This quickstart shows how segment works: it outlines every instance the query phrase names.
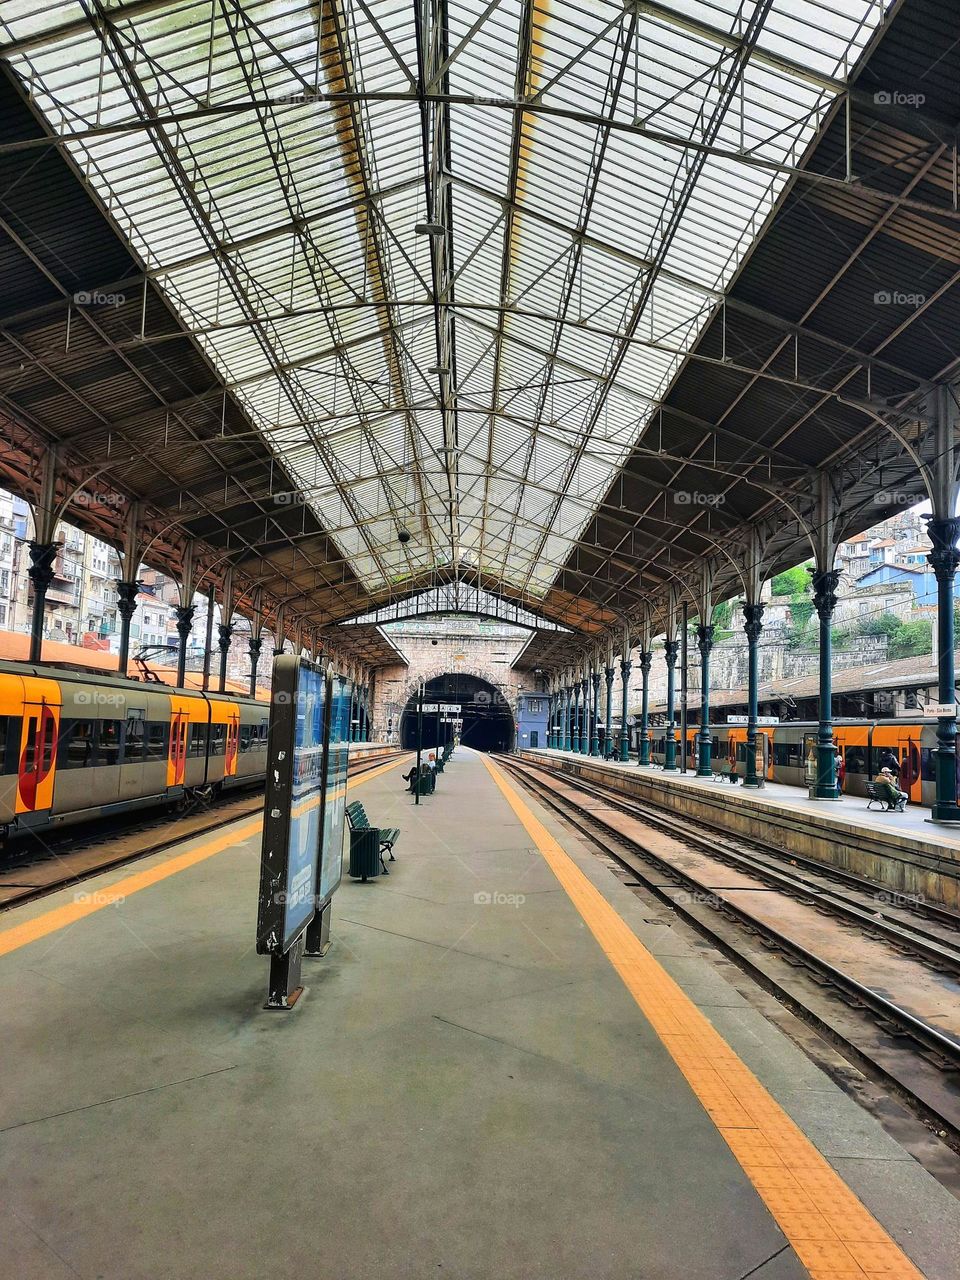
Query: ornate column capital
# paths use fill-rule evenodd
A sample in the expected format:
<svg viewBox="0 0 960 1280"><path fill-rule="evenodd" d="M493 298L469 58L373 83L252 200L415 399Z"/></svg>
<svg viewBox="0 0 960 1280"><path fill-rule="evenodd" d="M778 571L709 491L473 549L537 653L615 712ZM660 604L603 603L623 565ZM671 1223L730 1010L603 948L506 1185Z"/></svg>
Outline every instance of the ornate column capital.
<svg viewBox="0 0 960 1280"><path fill-rule="evenodd" d="M763 603L743 604L743 612L745 620L744 630L750 643L758 643L762 629L762 618L766 607Z"/></svg>
<svg viewBox="0 0 960 1280"><path fill-rule="evenodd" d="M57 542L46 543L31 541L29 545L30 564L28 570L28 575L36 590L45 592L54 577L54 562L61 544Z"/></svg>
<svg viewBox="0 0 960 1280"><path fill-rule="evenodd" d="M647 676L651 670L653 658L653 652L641 650L639 657L639 664L642 675Z"/></svg>
<svg viewBox="0 0 960 1280"><path fill-rule="evenodd" d="M664 649L665 659L669 668L675 666L678 657L679 649L679 641L675 640L671 640L664 643Z"/></svg>
<svg viewBox="0 0 960 1280"><path fill-rule="evenodd" d="M117 580L117 609L122 619L128 622L133 618L137 605L137 596L142 585L139 581Z"/></svg>
<svg viewBox="0 0 960 1280"><path fill-rule="evenodd" d="M702 656L707 656L712 649L714 642L714 638L715 628L711 623L710 625L698 625L696 630L698 646Z"/></svg>
<svg viewBox="0 0 960 1280"><path fill-rule="evenodd" d="M928 561L933 567L938 580L952 580L960 564L960 549L956 546L960 536L960 516L943 519L927 517L927 532L933 545L931 551L927 556Z"/></svg>
<svg viewBox="0 0 960 1280"><path fill-rule="evenodd" d="M620 664L622 680L626 680L629 676L632 670L632 661L628 658L622 658Z"/></svg>
<svg viewBox="0 0 960 1280"><path fill-rule="evenodd" d="M229 648L234 630L232 623L218 623L219 647L224 652Z"/></svg>
<svg viewBox="0 0 960 1280"><path fill-rule="evenodd" d="M186 640L189 636L192 629L195 612L195 606L191 604L187 606L177 606L175 609L176 619L176 629L182 640Z"/></svg>
<svg viewBox="0 0 960 1280"><path fill-rule="evenodd" d="M816 572L812 575L812 583L814 591L814 604L819 617L823 620L828 620L832 617L837 601L836 594L840 576L840 571L835 569Z"/></svg>

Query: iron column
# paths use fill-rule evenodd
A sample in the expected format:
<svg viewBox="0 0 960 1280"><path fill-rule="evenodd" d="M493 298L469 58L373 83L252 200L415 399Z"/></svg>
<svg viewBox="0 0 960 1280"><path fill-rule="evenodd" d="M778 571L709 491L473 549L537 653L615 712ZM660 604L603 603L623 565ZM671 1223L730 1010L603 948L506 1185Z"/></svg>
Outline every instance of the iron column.
<svg viewBox="0 0 960 1280"><path fill-rule="evenodd" d="M712 749L712 740L710 726L709 690L710 670L710 654L713 645L714 629L713 625L702 625L697 626L697 636L701 659L701 701L698 760L696 773L697 777L710 777L712 773L711 761Z"/></svg>
<svg viewBox="0 0 960 1280"><path fill-rule="evenodd" d="M664 647L667 670L667 703L666 712L667 720L664 757L664 771L673 771L677 770L676 754L677 748L674 718L675 714L675 670L680 642L674 639L665 641Z"/></svg>
<svg viewBox="0 0 960 1280"><path fill-rule="evenodd" d="M54 561L61 544L54 542L47 543L31 541L29 545L30 564L28 571L34 594L31 621L29 659L30 663L40 663L42 656L42 645L46 594L54 576Z"/></svg>
<svg viewBox="0 0 960 1280"><path fill-rule="evenodd" d="M759 670L758 644L762 630L762 618L765 606L761 603L743 604L745 622L744 629L748 642L748 716L744 786L757 788L765 786L765 780L757 768L757 753L760 740L757 727Z"/></svg>
<svg viewBox="0 0 960 1280"><path fill-rule="evenodd" d="M250 683L249 696L255 699L257 686L258 666L263 643L262 635L251 633L248 643L251 663Z"/></svg>
<svg viewBox="0 0 960 1280"><path fill-rule="evenodd" d="M195 606L191 604L186 606L176 606L175 611L177 620L176 627L179 637L177 673L177 687L183 687L185 680L187 649L188 641L192 628Z"/></svg>
<svg viewBox="0 0 960 1280"><path fill-rule="evenodd" d="M946 519L928 518L928 534L934 547L927 557L936 574L938 597L938 696L941 704L956 706L954 658L954 581L960 558L957 542L960 537L960 518L951 517ZM956 751L957 727L955 710L952 715L942 716L938 719L935 765L935 800L930 814L933 821L960 821L960 806L957 802L957 774Z"/></svg>
<svg viewBox="0 0 960 1280"><path fill-rule="evenodd" d="M600 754L599 741L599 696L601 677L599 669L593 669L591 673L592 693L592 714L590 718L590 755L598 758Z"/></svg>
<svg viewBox="0 0 960 1280"><path fill-rule="evenodd" d="M606 687L605 735L604 740L604 758L609 760L613 757L614 751L612 741L612 695L615 670L614 666L607 666L604 671Z"/></svg>
<svg viewBox="0 0 960 1280"><path fill-rule="evenodd" d="M220 693L225 692L227 672L228 655L234 628L232 624L221 622L218 626L218 641L220 653L218 687Z"/></svg>
<svg viewBox="0 0 960 1280"><path fill-rule="evenodd" d="M568 753L572 750L571 737L572 687L565 687L563 691L563 750Z"/></svg>
<svg viewBox="0 0 960 1280"><path fill-rule="evenodd" d="M117 606L121 621L118 668L120 676L126 676L129 657L131 623L137 607L137 597L141 584L138 580L131 581L117 580Z"/></svg>
<svg viewBox="0 0 960 1280"><path fill-rule="evenodd" d="M815 606L819 622L819 717L817 741L817 760L816 781L811 790L811 799L839 800L836 780L835 751L833 739L832 712L832 618L836 603L836 593L840 575L837 569L814 572L812 576Z"/></svg>
<svg viewBox="0 0 960 1280"><path fill-rule="evenodd" d="M627 653L621 659L622 700L621 723L621 731L619 745L619 760L624 763L629 762L629 731L628 722L629 679L632 668L632 663Z"/></svg>
<svg viewBox="0 0 960 1280"><path fill-rule="evenodd" d="M641 720L639 740L638 765L643 766L650 766L649 698L649 678L653 655L652 651L641 649L639 654L642 685L641 714Z"/></svg>

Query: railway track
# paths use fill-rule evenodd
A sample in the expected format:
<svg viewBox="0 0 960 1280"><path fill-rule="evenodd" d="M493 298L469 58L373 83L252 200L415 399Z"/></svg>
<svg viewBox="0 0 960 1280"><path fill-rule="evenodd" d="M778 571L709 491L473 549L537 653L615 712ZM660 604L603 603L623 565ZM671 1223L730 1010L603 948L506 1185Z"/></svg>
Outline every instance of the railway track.
<svg viewBox="0 0 960 1280"><path fill-rule="evenodd" d="M26 837L0 854L0 913L79 882L91 876L166 849L261 811L264 793L261 787L173 814L168 811L143 811L134 818L106 819L57 831L54 835ZM398 755L397 751L387 750L351 758L348 777L358 777Z"/></svg>
<svg viewBox="0 0 960 1280"><path fill-rule="evenodd" d="M736 841L634 801L601 784L575 779L546 765L499 756L498 763L632 876L635 882L678 913L790 1009L822 1033L867 1075L891 1085L936 1133L960 1152L960 915L911 899L903 899L864 879L746 841Z"/></svg>

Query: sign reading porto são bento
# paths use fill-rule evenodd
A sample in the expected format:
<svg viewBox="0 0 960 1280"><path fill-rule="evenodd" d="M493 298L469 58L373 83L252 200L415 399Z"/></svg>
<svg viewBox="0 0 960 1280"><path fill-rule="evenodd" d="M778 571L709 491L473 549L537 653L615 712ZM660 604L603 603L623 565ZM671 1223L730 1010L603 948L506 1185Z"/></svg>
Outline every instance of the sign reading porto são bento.
<svg viewBox="0 0 960 1280"><path fill-rule="evenodd" d="M329 729L330 691L327 674L313 663L285 654L275 661L269 739L257 935L258 953L276 955L288 952L313 918L317 905L317 876L323 826L324 746Z"/></svg>

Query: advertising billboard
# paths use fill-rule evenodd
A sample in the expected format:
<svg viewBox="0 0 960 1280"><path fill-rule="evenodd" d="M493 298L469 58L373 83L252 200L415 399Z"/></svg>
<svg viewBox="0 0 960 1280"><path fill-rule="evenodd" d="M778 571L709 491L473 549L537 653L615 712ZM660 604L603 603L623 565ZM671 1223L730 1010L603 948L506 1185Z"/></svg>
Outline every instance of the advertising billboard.
<svg viewBox="0 0 960 1280"><path fill-rule="evenodd" d="M313 917L316 907L316 890L323 823L324 752L329 736L331 703L326 673L314 664L292 655L279 655L274 664L261 863L261 875L256 948L260 954L285 954Z"/></svg>
<svg viewBox="0 0 960 1280"><path fill-rule="evenodd" d="M322 908L339 885L342 872L342 855L346 800L351 699L353 688L352 683L343 676L333 675L329 687L329 716L330 728L324 762L324 782L322 839L319 878L316 907Z"/></svg>

